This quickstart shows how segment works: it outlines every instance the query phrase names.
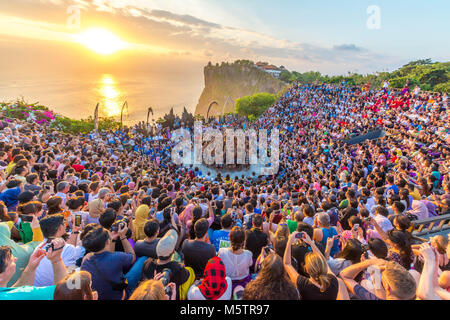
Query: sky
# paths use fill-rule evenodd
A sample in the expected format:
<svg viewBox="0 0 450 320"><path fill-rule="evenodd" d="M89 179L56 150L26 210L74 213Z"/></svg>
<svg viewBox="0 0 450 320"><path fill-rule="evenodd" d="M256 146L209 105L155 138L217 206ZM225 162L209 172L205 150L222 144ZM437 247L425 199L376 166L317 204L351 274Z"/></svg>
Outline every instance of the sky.
<svg viewBox="0 0 450 320"><path fill-rule="evenodd" d="M450 61L450 43L448 35L450 1L444 0L182 0L0 0L0 101L11 101L22 97L27 101L37 101L64 115L79 119L91 114L97 102L101 103L101 115L119 116L123 101L128 101L130 106L129 121L139 121L146 117L147 107L151 104L158 118L173 108L178 115L185 107L193 113L204 86L203 68L209 63L232 62L239 59L268 62L298 72L316 71L330 75L339 75L356 72L363 74L394 70L413 60L430 58L434 61Z"/></svg>
<svg viewBox="0 0 450 320"><path fill-rule="evenodd" d="M189 70L205 65L208 61L217 62L244 59L267 61L300 72L312 70L328 74L344 74L349 71L364 73L394 69L414 59L429 58L438 61L448 61L450 54L450 42L448 36L450 21L446 15L450 8L450 2L445 0L314 0L280 0L276 1L244 0L13 0L0 0L0 67L7 72L25 72L32 69L55 72L61 68L79 72L106 69L115 71L146 70L165 70L170 73L185 68ZM102 27L112 32L128 44L128 48L108 57L97 55L73 40L73 36L90 27ZM79 8L79 19L74 19L75 8Z"/></svg>

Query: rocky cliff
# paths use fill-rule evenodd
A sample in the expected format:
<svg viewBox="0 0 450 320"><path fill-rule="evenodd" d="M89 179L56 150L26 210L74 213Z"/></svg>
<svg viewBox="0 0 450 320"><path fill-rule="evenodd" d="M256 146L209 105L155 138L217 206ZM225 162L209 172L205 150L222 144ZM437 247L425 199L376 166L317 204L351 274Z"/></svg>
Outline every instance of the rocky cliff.
<svg viewBox="0 0 450 320"><path fill-rule="evenodd" d="M206 117L210 104L214 101L218 103L212 105L209 116L213 116L222 114L222 110L225 113L234 111L234 104L236 100L241 97L261 92L266 92L275 94L281 90L284 86L282 81L259 69L252 63L238 61L234 63L223 63L219 65L208 64L204 69L205 87L201 95L194 114L199 114Z"/></svg>

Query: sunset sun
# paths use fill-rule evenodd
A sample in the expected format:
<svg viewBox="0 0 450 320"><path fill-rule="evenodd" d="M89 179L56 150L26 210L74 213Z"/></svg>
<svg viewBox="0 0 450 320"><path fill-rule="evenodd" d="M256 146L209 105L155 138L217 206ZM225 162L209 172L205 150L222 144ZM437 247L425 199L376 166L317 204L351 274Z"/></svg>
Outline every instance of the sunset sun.
<svg viewBox="0 0 450 320"><path fill-rule="evenodd" d="M93 51L99 54L104 55L108 55L113 54L125 48L125 43L117 36L113 33L107 30L99 28L93 28L89 29L77 36L78 42Z"/></svg>

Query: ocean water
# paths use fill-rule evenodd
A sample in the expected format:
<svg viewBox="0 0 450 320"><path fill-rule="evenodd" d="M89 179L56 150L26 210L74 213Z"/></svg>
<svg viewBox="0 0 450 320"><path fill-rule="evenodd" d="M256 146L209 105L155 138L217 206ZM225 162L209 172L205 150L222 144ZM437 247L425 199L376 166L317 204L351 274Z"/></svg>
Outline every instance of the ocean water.
<svg viewBox="0 0 450 320"><path fill-rule="evenodd" d="M22 97L29 103L39 102L59 114L76 119L82 119L94 114L96 104L100 102L99 113L100 117L109 116L120 120L120 114L124 102L128 101L128 110L124 109L124 123L131 124L141 121L146 121L148 107L152 107L154 112L153 120L155 120L167 113L173 106L175 114L181 114L184 107L190 112L194 112L203 87L202 75L195 75L190 79L172 74L147 75L143 74L119 75L102 73L88 76L79 77L38 75L22 77L16 76L5 78L0 77L0 101L13 101Z"/></svg>

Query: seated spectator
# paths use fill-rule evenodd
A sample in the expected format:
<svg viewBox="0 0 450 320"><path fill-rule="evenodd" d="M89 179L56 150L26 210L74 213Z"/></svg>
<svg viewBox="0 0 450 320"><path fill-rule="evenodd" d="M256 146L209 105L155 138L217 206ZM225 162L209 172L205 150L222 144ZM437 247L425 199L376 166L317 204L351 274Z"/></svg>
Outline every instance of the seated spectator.
<svg viewBox="0 0 450 320"><path fill-rule="evenodd" d="M57 283L54 293L53 300L98 300L98 293L92 289L92 278L90 273L85 271L80 271L67 275Z"/></svg>
<svg viewBox="0 0 450 320"><path fill-rule="evenodd" d="M56 239L51 241L49 249L44 249L44 243L37 247L30 257L27 265L16 282L10 286L7 286L16 271L16 262L17 258L13 256L11 248L7 246L0 246L0 300L53 300L53 296L55 289L55 285L68 273L61 258L61 248L64 247L64 239ZM45 256L51 263L54 277L50 286L44 287L37 287L32 285L35 279L36 268Z"/></svg>
<svg viewBox="0 0 450 320"><path fill-rule="evenodd" d="M222 229L218 230L215 230L212 235L211 242L215 247L217 253L221 248L229 248L231 245L229 234L233 226L233 221L231 215L232 214L226 214L222 216L220 220Z"/></svg>
<svg viewBox="0 0 450 320"><path fill-rule="evenodd" d="M209 260L206 265L203 278L199 284L193 284L190 288L187 295L187 300L230 300L232 295L232 282L230 277L226 276L225 265L219 257L214 257Z"/></svg>
<svg viewBox="0 0 450 320"><path fill-rule="evenodd" d="M144 232L146 236L145 240L140 240L136 242L134 248L136 256L139 257L143 256L152 258L157 259L156 248L160 239L158 238L159 230L159 223L156 219L152 219L147 221L144 227Z"/></svg>
<svg viewBox="0 0 450 320"><path fill-rule="evenodd" d="M250 267L254 264L251 251L244 249L245 233L242 228L236 226L231 229L230 236L231 247L219 249L218 256L223 261L226 271L226 275L233 281L233 291L236 286L240 285L244 287L251 279Z"/></svg>
<svg viewBox="0 0 450 320"><path fill-rule="evenodd" d="M126 225L121 225L117 232L113 231L111 237L107 230L100 226L89 231L84 237L82 242L85 249L90 252L85 257L81 265L81 270L88 271L92 276L92 288L97 291L99 300L121 300L125 298L125 290L128 286L124 273L129 270L135 261L135 254L125 235L128 229ZM112 246L112 239L119 238L123 245L125 252L114 252Z"/></svg>
<svg viewBox="0 0 450 320"><path fill-rule="evenodd" d="M276 254L271 253L262 261L262 267L255 280L250 281L245 287L243 295L243 300L299 300L299 294L296 287L291 282L283 264L282 259Z"/></svg>

